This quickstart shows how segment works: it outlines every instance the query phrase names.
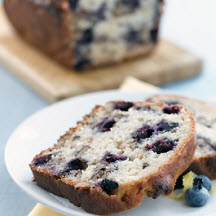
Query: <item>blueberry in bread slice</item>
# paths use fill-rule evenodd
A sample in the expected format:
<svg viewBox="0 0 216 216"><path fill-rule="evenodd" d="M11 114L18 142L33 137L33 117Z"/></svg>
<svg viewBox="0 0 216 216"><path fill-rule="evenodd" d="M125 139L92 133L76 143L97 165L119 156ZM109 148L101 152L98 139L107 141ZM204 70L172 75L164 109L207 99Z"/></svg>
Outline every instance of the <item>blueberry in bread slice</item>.
<svg viewBox="0 0 216 216"><path fill-rule="evenodd" d="M105 65L110 65L140 56L148 53L156 46L158 39L159 25L163 4L163 0L4 0L4 6L7 16L14 27L21 37L54 59L72 69L79 70Z"/></svg>
<svg viewBox="0 0 216 216"><path fill-rule="evenodd" d="M85 211L102 215L120 212L140 205L144 196L149 196L155 198L161 194L168 194L173 190L177 177L189 166L192 161L196 146L195 129L195 123L192 114L185 108L179 105L168 107L163 103L151 104L143 102L136 102L114 101L106 103L104 106L96 106L89 115L86 115L82 121L78 123L76 127L71 129L63 136L59 140L55 146L46 150L35 156L30 165L36 182L40 186L50 192L66 198L75 205L82 207Z"/></svg>
<svg viewBox="0 0 216 216"><path fill-rule="evenodd" d="M171 95L157 95L146 100L150 102L155 102L162 101L168 104L168 105L179 104L188 108L192 112L194 113L194 117L196 122L196 135L198 144L194 155L194 159L192 163L188 169L192 171L199 175L203 174L207 176L211 179L216 179L216 109L213 107L205 103L198 100L193 99L179 96Z"/></svg>

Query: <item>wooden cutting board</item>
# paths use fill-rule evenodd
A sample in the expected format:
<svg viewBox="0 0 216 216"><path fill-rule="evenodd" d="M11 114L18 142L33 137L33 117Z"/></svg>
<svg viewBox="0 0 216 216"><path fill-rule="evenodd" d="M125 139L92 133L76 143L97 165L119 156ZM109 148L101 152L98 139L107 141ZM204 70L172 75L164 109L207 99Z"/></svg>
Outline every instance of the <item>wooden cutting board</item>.
<svg viewBox="0 0 216 216"><path fill-rule="evenodd" d="M94 70L77 73L66 68L58 64L28 44L16 35L6 18L2 7L0 10L0 62L8 67L10 71L26 82L37 92L46 98L48 101L53 102L60 100L64 98L80 94L94 91L117 88L126 76L133 76L140 79L155 85L163 84L194 76L200 73L202 68L202 62L200 58L193 54L175 45L168 41L161 39L157 47L152 54L144 58L144 57L118 65Z"/></svg>

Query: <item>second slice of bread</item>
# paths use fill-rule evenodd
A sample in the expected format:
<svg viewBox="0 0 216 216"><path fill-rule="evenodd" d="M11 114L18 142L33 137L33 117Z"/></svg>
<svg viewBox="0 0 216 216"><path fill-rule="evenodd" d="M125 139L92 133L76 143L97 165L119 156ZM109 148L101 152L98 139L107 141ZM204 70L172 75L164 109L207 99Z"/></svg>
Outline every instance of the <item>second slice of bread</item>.
<svg viewBox="0 0 216 216"><path fill-rule="evenodd" d="M173 104L179 104L188 108L192 112L194 113L194 117L196 122L196 133L198 145L197 146L192 164L190 165L189 169L199 175L203 174L207 176L211 179L216 179L216 109L213 107L205 103L198 100L193 99L174 95L157 95L146 100L150 102L155 102L162 101L170 105Z"/></svg>

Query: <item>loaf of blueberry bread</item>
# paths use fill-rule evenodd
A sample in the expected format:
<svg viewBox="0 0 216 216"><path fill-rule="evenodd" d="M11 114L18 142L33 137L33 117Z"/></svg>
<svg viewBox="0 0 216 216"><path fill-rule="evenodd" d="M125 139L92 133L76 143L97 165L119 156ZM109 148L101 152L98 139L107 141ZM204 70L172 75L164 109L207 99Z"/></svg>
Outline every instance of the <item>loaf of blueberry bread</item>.
<svg viewBox="0 0 216 216"><path fill-rule="evenodd" d="M83 121L77 123L77 127L71 129L63 136L59 140L57 145L36 155L30 165L36 182L40 186L50 192L66 198L75 205L82 207L85 211L101 215L109 214L123 211L138 206L141 202L144 196L147 196L155 198L161 194L168 194L173 190L177 177L189 166L192 161L196 146L195 129L195 124L192 113L181 106L168 106L163 103L152 104L141 102L130 102L119 101L115 102L109 102L102 106L96 106L90 114L84 117Z"/></svg>
<svg viewBox="0 0 216 216"><path fill-rule="evenodd" d="M158 39L158 34L159 22L162 10L163 0L4 0L4 7L9 19L19 34L26 40L59 62L75 70L80 70L91 67L116 63L148 53L154 46Z"/></svg>
<svg viewBox="0 0 216 216"><path fill-rule="evenodd" d="M207 176L212 179L216 179L216 109L213 107L203 102L194 99L183 97L172 95L158 95L146 100L150 102L154 102L162 101L169 105L175 104L179 104L188 108L192 112L194 113L194 117L196 122L196 135L198 144L195 153L193 162L188 169L199 175L203 174Z"/></svg>

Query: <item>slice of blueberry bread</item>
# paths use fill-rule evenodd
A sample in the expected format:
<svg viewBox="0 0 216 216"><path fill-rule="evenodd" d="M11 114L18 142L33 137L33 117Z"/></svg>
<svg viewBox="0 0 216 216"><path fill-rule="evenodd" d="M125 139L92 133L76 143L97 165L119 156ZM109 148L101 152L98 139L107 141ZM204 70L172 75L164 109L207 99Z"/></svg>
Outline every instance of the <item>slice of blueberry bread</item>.
<svg viewBox="0 0 216 216"><path fill-rule="evenodd" d="M12 23L20 35L32 44L39 48L63 64L77 70L103 65L108 65L115 62L118 62L148 53L154 46L157 42L158 36L159 22L162 10L163 0L45 0L4 0L4 6L9 19Z"/></svg>
<svg viewBox="0 0 216 216"><path fill-rule="evenodd" d="M168 194L173 190L176 179L191 163L196 146L195 131L195 123L192 114L185 108L178 105L169 107L163 103L152 104L141 102L130 102L118 101L116 102L109 102L102 106L96 106L90 114L84 117L83 121L77 123L77 127L71 129L63 136L59 139L58 144L51 148L42 152L34 158L30 165L36 182L42 187L50 192L68 199L76 206L80 206L88 212L103 215L123 211L138 206L141 202L144 196L149 196L155 198L161 194Z"/></svg>
<svg viewBox="0 0 216 216"><path fill-rule="evenodd" d="M199 175L203 174L207 176L212 179L216 179L216 109L213 107L203 102L194 99L183 97L172 95L158 95L146 100L150 102L155 102L162 101L169 105L178 104L187 107L190 111L194 113L194 117L196 122L196 135L198 144L194 156L194 160L189 169Z"/></svg>

